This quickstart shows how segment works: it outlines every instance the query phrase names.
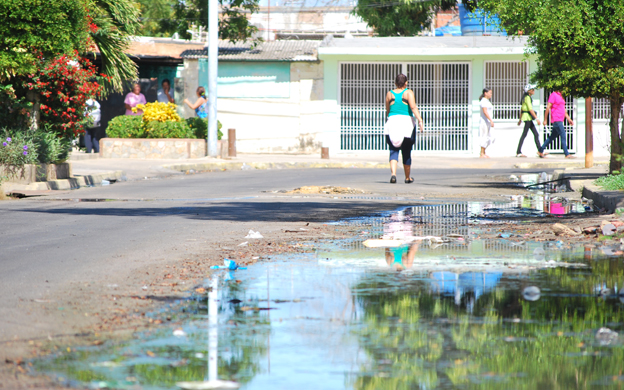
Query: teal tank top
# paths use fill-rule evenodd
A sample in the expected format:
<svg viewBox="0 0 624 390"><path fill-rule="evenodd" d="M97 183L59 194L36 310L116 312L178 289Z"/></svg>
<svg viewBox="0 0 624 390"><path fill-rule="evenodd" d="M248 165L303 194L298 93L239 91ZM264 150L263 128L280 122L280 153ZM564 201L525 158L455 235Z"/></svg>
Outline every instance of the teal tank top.
<svg viewBox="0 0 624 390"><path fill-rule="evenodd" d="M403 93L408 89L404 89L401 93L397 93L391 90L390 92L394 95L395 100L393 105L391 103L389 112L388 117L395 115L405 115L412 116L412 112L410 108L402 99Z"/></svg>

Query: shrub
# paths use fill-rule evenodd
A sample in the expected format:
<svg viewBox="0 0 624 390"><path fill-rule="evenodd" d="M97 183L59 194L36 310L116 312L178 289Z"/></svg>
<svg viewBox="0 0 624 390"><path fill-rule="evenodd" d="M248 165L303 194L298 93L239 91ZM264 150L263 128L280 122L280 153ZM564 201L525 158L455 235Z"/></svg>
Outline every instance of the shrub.
<svg viewBox="0 0 624 390"><path fill-rule="evenodd" d="M145 138L145 132L142 126L143 122L141 116L135 116L124 115L113 118L108 125L106 131L107 136L113 138Z"/></svg>
<svg viewBox="0 0 624 390"><path fill-rule="evenodd" d="M186 121L189 126L193 131L195 138L202 139L207 139L207 120L197 117L192 118L188 118ZM218 132L218 140L222 140L223 133L221 132L222 124L217 120Z"/></svg>
<svg viewBox="0 0 624 390"><path fill-rule="evenodd" d="M40 131L36 132L34 138L37 150L38 160L40 163L51 164L58 164L67 160L71 147L71 142L68 140L48 131Z"/></svg>
<svg viewBox="0 0 624 390"><path fill-rule="evenodd" d="M0 131L3 135L1 139L0 148L0 166L4 166L4 171L10 175L14 174L26 164L35 164L37 161L37 153L35 144L32 138L27 137L23 132L16 132L12 133L6 130ZM2 182L5 177L0 176L0 182Z"/></svg>
<svg viewBox="0 0 624 390"><path fill-rule="evenodd" d="M144 125L146 138L195 138L195 137L190 127L183 121L178 122L174 121L161 122L157 121L152 121Z"/></svg>
<svg viewBox="0 0 624 390"><path fill-rule="evenodd" d="M595 184L600 186L606 190L613 191L620 190L624 190L624 174L617 174L615 175L609 175L601 177L595 180Z"/></svg>
<svg viewBox="0 0 624 390"><path fill-rule="evenodd" d="M182 120L175 110L177 106L171 103L153 102L152 103L140 104L133 108L132 111L136 113L139 109L143 111L142 117L145 124L155 121L162 122L168 122L170 121L179 122Z"/></svg>

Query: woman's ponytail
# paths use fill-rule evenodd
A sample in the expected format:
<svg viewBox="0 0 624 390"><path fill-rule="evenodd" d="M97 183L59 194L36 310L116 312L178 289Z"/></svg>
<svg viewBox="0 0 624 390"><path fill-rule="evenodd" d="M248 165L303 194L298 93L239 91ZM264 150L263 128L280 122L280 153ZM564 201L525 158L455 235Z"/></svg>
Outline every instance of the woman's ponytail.
<svg viewBox="0 0 624 390"><path fill-rule="evenodd" d="M492 90L488 88L484 88L482 91L482 94L480 95L478 100L480 101L481 100L484 98L486 93L491 91Z"/></svg>

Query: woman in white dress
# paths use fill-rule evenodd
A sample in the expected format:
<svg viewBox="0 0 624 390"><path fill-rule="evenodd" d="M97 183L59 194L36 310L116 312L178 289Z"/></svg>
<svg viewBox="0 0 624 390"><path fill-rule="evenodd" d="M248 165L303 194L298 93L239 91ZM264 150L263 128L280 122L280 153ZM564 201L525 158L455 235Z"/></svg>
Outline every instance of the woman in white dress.
<svg viewBox="0 0 624 390"><path fill-rule="evenodd" d="M480 158L490 158L486 153L486 148L490 145L495 142L495 138L491 135L491 128L494 127L493 116L493 106L491 102L492 94L492 90L489 88L484 88L480 97L479 96L480 104L480 145L481 147Z"/></svg>

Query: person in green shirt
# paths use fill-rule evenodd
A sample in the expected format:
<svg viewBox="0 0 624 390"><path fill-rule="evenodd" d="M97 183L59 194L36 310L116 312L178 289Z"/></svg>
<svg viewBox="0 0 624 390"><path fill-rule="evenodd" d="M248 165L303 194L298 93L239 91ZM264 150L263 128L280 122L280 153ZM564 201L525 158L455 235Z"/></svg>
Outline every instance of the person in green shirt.
<svg viewBox="0 0 624 390"><path fill-rule="evenodd" d="M522 97L520 115L518 126L524 121L524 129L518 145L516 157L528 157L522 153L521 150L525 139L530 128L533 134L536 146L539 152L540 144L538 132L533 121L537 120L538 127L541 123L533 109L532 102L532 96L535 92L536 85L528 84L524 88L524 93Z"/></svg>

